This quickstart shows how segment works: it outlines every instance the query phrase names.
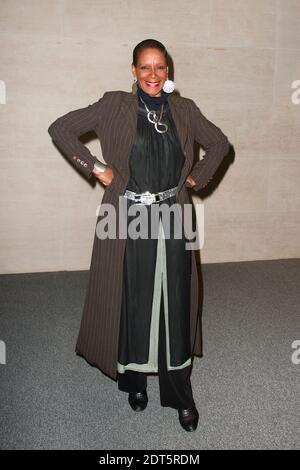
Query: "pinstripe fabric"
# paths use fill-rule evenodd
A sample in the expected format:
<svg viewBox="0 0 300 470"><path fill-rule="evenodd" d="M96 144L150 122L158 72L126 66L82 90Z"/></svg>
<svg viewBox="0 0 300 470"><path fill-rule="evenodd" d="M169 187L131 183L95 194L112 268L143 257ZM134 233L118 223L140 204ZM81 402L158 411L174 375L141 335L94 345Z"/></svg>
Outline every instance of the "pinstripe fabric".
<svg viewBox="0 0 300 470"><path fill-rule="evenodd" d="M119 198L123 195L130 177L129 168L130 155L136 132L138 106L137 95L123 91L108 91L98 101L83 108L72 111L58 118L49 126L48 131L54 142L71 163L87 178L91 178L94 162L98 159L78 140L81 135L92 130L96 133L100 141L104 160L113 169L114 177L110 185L105 187L102 203L111 203L115 208L118 222L121 215L119 211ZM76 352L111 378L117 380L118 345L123 275L123 261L126 239L117 238L100 240L97 235L95 226L95 231L89 275L80 327L75 349ZM170 94L168 98L170 108L186 160L179 180L176 199L183 209L185 204L190 204L191 200L186 188L191 186L184 181L190 173L196 183L196 191L207 184L228 151L229 145L227 138L218 127L204 117L193 100ZM202 347L200 330L199 285L195 254L193 251L192 262L191 285L190 331L192 353L201 356ZM196 139L206 151L204 159L193 165L194 156L193 145ZM96 224L103 218L99 214Z"/></svg>

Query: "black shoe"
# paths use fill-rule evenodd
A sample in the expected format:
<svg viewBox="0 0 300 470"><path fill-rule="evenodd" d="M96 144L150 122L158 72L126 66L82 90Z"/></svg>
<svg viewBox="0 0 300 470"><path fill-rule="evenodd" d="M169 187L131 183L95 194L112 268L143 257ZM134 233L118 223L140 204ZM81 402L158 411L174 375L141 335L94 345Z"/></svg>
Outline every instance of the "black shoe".
<svg viewBox="0 0 300 470"><path fill-rule="evenodd" d="M188 432L196 430L198 423L199 418L199 414L195 406L189 409L178 409L179 420L182 427Z"/></svg>
<svg viewBox="0 0 300 470"><path fill-rule="evenodd" d="M146 388L144 392L136 392L138 393L129 392L128 401L131 407L134 411L143 411L146 407L148 403L148 398Z"/></svg>

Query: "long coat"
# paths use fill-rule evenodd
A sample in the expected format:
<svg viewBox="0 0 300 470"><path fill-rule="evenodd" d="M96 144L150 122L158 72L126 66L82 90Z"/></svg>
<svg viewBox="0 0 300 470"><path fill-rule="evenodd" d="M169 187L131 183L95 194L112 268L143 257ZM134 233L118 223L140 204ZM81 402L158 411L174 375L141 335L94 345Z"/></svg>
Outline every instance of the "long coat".
<svg viewBox="0 0 300 470"><path fill-rule="evenodd" d="M124 194L130 177L129 160L136 133L138 109L138 98L136 94L123 91L108 91L98 101L83 108L71 111L55 120L47 130L58 147L86 178L90 178L97 159L77 137L93 129L100 140L104 160L113 171L114 176L112 182L105 189L101 204L110 203L115 207L118 221L119 213L119 198ZM80 328L75 348L75 352L113 379L117 380L118 345L123 279L123 261L126 238L113 238L99 239L95 230L89 275ZM221 130L204 116L192 99L182 97L172 92L167 98L185 158L176 194L176 201L184 211L184 204L191 204L191 199L187 189L192 186L185 180L190 174L196 183L192 190L197 191L208 184L222 160L229 150L229 141ZM201 347L198 275L194 250L192 253L190 324L191 354L201 356ZM205 150L204 158L194 163L194 141L198 142ZM99 215L95 226L103 216Z"/></svg>

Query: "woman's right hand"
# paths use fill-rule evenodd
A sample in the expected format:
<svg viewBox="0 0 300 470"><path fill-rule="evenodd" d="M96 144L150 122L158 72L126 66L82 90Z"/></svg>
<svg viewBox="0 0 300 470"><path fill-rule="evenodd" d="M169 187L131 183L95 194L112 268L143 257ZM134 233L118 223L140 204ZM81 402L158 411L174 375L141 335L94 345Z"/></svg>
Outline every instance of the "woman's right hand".
<svg viewBox="0 0 300 470"><path fill-rule="evenodd" d="M94 167L93 171L92 171L99 180L102 183L106 186L108 186L112 181L114 177L113 170L109 167L107 167L104 172L101 172L97 171Z"/></svg>

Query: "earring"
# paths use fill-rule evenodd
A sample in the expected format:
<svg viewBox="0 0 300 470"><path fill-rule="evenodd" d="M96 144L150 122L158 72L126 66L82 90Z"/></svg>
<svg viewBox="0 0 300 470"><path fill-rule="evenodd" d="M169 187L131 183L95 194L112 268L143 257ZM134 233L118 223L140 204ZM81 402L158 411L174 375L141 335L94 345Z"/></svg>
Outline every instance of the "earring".
<svg viewBox="0 0 300 470"><path fill-rule="evenodd" d="M175 87L175 85L174 81L167 79L164 84L163 89L166 93L170 93L174 91Z"/></svg>
<svg viewBox="0 0 300 470"><path fill-rule="evenodd" d="M132 93L135 94L137 93L138 86L137 85L137 80L135 76L134 79L132 86Z"/></svg>

